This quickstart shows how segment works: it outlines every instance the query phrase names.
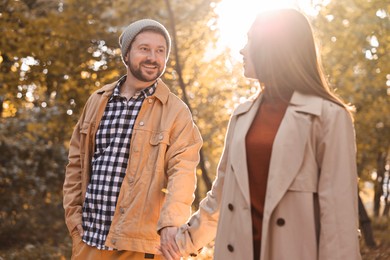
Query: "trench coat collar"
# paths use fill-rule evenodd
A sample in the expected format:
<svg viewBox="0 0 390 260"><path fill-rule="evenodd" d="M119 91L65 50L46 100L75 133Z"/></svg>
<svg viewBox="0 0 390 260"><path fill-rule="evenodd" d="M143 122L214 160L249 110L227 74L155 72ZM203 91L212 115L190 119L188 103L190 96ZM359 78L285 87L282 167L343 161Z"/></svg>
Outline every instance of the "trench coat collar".
<svg viewBox="0 0 390 260"><path fill-rule="evenodd" d="M276 135L274 142L274 148L272 152L270 166L270 172L267 190L273 190L272 194L266 199L269 208L266 204L266 210L272 211L292 182L296 174L303 159L303 150L306 144L311 121L310 116L302 116L296 115L301 113L309 115L320 116L322 107L322 98L305 94L295 91L293 94L288 108ZM248 206L250 206L249 184L248 175L246 151L245 138L254 118L256 115L263 95L260 92L241 105L234 111L233 116L236 121L236 126L234 130L234 136L231 144L233 148L230 156L231 166L236 177L237 182ZM282 173L289 168L290 175L286 176ZM276 192L279 196L274 196Z"/></svg>

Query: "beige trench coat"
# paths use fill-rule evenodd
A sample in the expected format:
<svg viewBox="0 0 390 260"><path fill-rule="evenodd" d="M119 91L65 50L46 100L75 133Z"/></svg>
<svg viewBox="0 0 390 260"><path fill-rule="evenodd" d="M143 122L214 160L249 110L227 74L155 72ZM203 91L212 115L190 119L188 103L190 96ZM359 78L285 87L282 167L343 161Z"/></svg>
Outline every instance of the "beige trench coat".
<svg viewBox="0 0 390 260"><path fill-rule="evenodd" d="M304 95L295 91L275 138L271 158L267 189L263 224L261 260L352 260L361 259L359 250L358 233L357 188L357 174L355 158L355 137L352 121L346 110L335 104L319 97ZM180 227L176 239L182 254L187 255L196 252L215 237L215 259L228 260L253 260L251 210L246 159L245 136L258 109L261 99L261 95L239 106L235 111L230 121L224 151L218 169L217 177L212 188L200 205L200 210L193 215L187 224Z"/></svg>

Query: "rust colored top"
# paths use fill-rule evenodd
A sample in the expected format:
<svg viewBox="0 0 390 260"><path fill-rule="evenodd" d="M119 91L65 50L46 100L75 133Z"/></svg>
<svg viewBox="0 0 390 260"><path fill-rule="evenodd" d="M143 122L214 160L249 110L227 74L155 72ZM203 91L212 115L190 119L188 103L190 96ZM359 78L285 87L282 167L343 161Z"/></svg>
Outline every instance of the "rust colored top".
<svg viewBox="0 0 390 260"><path fill-rule="evenodd" d="M257 113L246 136L246 148L250 195L251 203L252 226L254 258L256 260L260 259L262 225L264 205L270 161L273 143L279 127L288 105L288 103L279 98L275 98L268 96L266 92L265 93ZM291 94L285 99L290 100Z"/></svg>

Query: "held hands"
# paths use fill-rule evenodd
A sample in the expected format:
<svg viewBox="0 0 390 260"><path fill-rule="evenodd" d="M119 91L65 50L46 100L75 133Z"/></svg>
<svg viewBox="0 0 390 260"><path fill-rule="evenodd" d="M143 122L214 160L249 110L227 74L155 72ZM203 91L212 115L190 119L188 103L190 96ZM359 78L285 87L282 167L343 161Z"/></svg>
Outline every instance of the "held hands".
<svg viewBox="0 0 390 260"><path fill-rule="evenodd" d="M161 235L160 239L161 241L160 246L160 250L165 259L170 260L177 260L181 258L181 255L175 239L178 228L176 227L166 227L162 229L161 230L160 235Z"/></svg>

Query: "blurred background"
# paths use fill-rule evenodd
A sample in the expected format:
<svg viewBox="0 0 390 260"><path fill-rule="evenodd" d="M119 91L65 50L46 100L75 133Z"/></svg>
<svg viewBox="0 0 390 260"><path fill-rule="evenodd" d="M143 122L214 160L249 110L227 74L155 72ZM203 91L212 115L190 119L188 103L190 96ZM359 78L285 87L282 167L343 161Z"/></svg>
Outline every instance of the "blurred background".
<svg viewBox="0 0 390 260"><path fill-rule="evenodd" d="M293 6L305 12L311 21L321 50L323 65L331 83L339 95L356 107L355 119L360 196L359 213L362 232L361 249L364 259L390 259L390 229L389 225L390 193L390 105L390 2L382 0L287 0L283 1L247 0L93 0L0 0L0 259L70 259L71 243L64 221L62 203L62 191L69 139L87 98L93 91L125 74L125 68L120 58L118 38L122 30L131 22L141 18L153 18L165 24L173 37L173 48L164 78L170 89L188 104L204 139L200 163L197 171L198 183L194 205L196 206L210 188L223 146L227 122L235 106L256 92L256 82L246 80L242 74L242 60L238 52L246 42L246 34L257 12L279 6ZM211 259L213 248L211 243L197 259Z"/></svg>

